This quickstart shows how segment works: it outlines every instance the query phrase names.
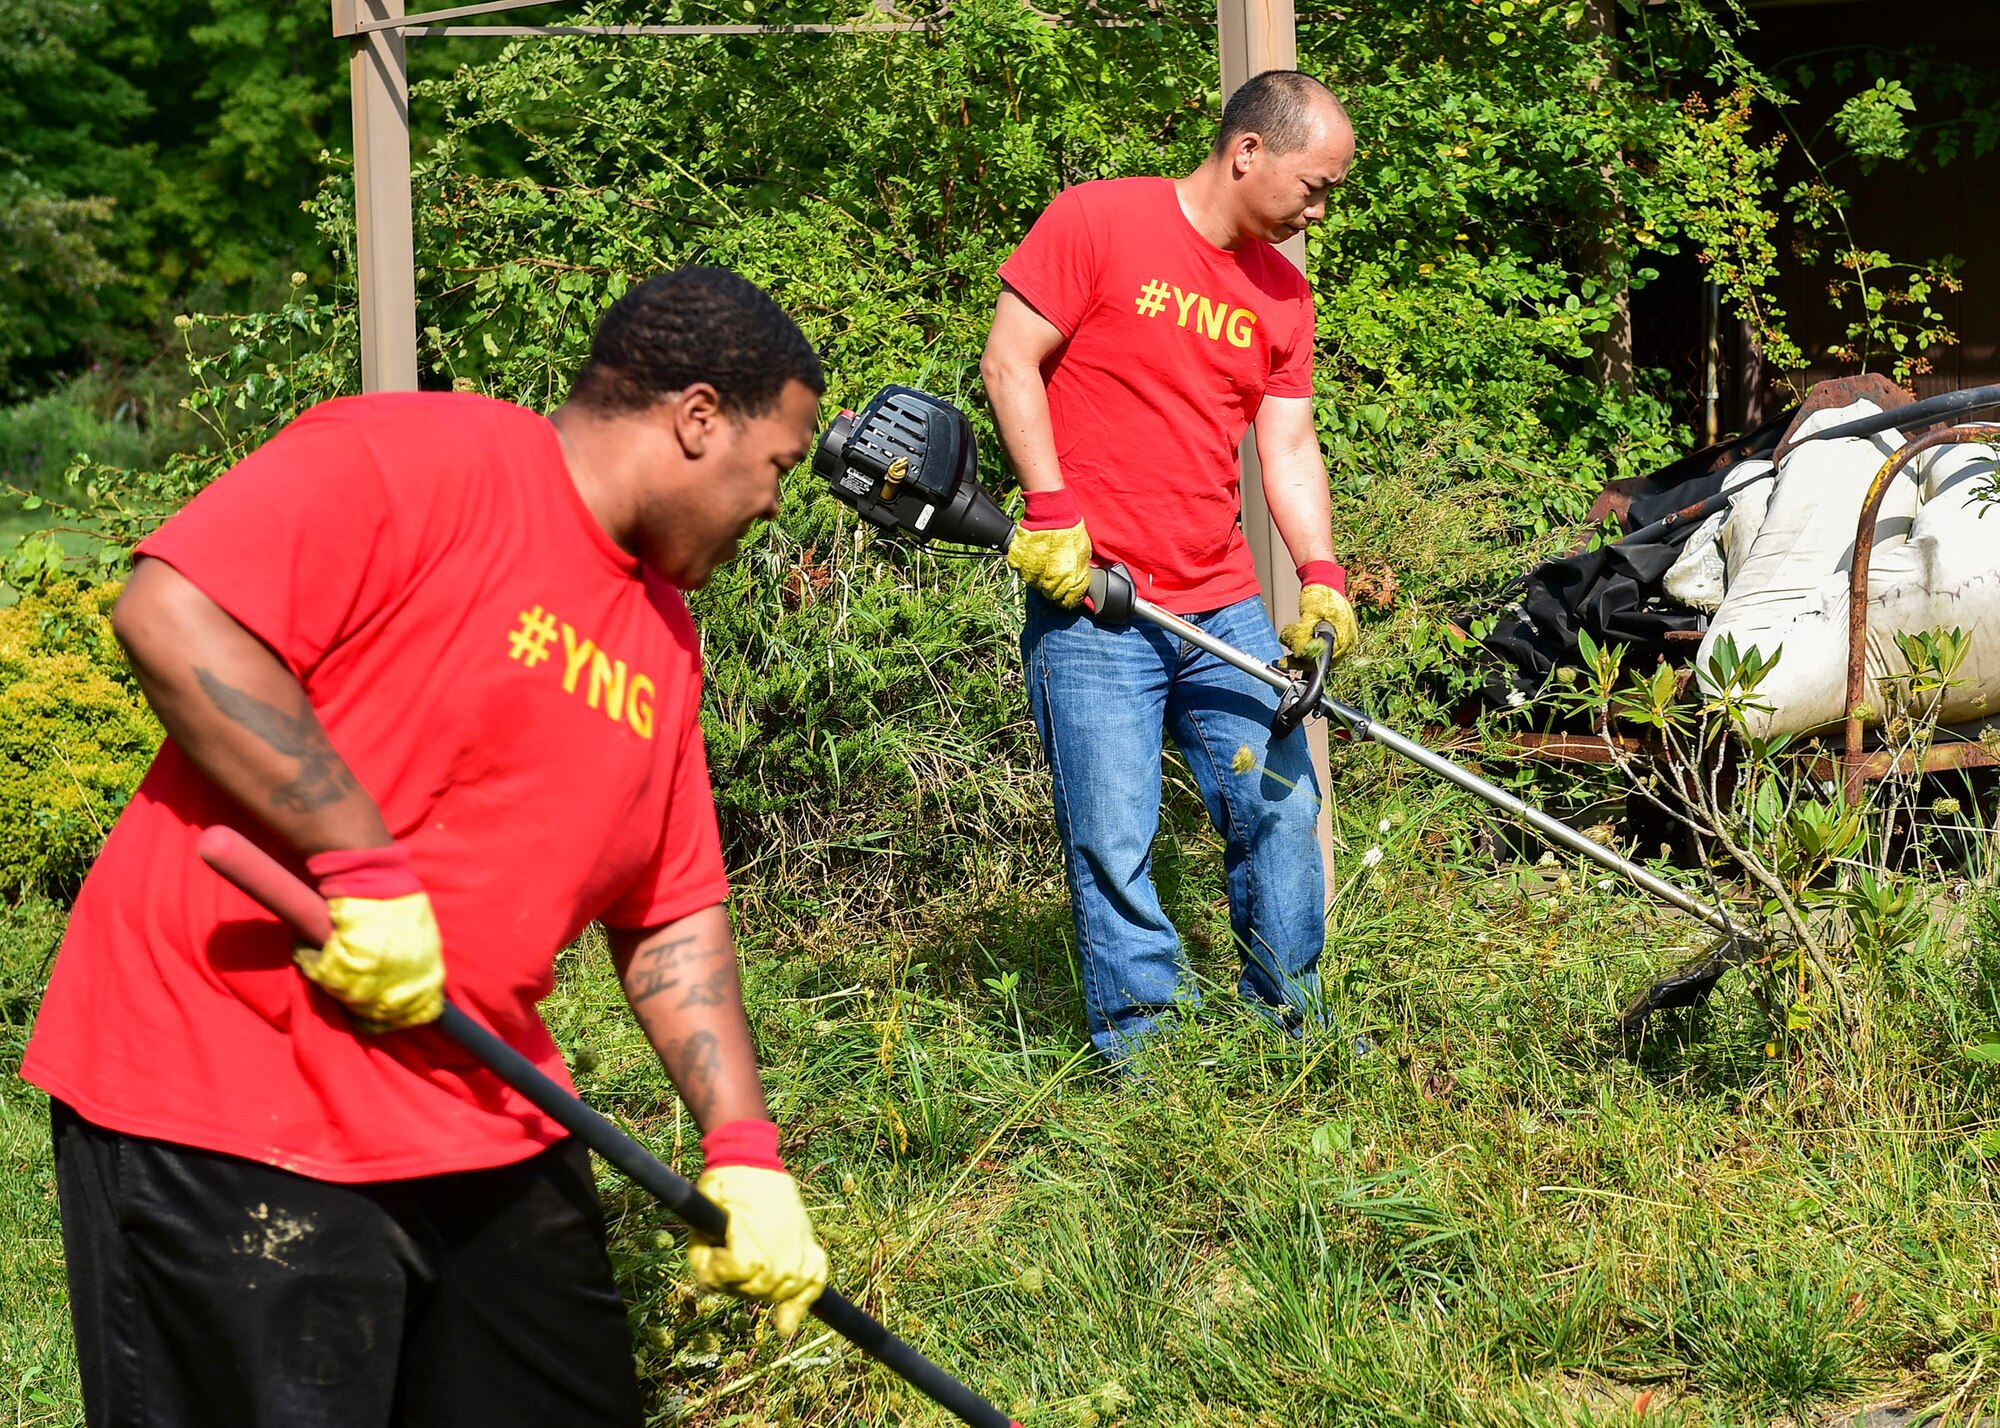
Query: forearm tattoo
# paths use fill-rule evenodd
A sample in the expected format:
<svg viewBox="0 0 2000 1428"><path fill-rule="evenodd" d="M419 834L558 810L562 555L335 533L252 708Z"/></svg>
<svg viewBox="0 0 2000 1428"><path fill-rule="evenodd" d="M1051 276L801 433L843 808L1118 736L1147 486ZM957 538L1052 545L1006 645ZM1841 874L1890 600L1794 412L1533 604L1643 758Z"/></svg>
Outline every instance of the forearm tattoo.
<svg viewBox="0 0 2000 1428"><path fill-rule="evenodd" d="M662 1048L662 1059L684 1102L700 1124L708 1126L714 1105L716 1085L720 1072L719 1042L712 1032L703 1029Z"/></svg>
<svg viewBox="0 0 2000 1428"><path fill-rule="evenodd" d="M701 970L701 964L713 962L717 965L690 983L684 995L674 1005L675 1011L728 1005L735 985L735 957L723 946L696 947L697 937L690 933L639 953L626 979L629 999L635 1008L683 985L683 972L692 973Z"/></svg>
<svg viewBox="0 0 2000 1428"><path fill-rule="evenodd" d="M701 1026L698 1009L725 1008L738 999L736 960L727 942L711 943L691 932L637 952L624 977L628 998L643 1022L653 1019L648 1028L666 1069L691 1112L706 1125L715 1106L721 1075L721 1043L715 1031ZM679 1014L696 1011L697 1028L680 1036Z"/></svg>
<svg viewBox="0 0 2000 1428"><path fill-rule="evenodd" d="M300 761L298 776L270 791L270 807L281 812L308 813L340 801L356 788L356 780L332 746L318 718L309 705L294 714L229 685L205 668L195 669L197 680L215 708L228 720L251 733L277 753Z"/></svg>

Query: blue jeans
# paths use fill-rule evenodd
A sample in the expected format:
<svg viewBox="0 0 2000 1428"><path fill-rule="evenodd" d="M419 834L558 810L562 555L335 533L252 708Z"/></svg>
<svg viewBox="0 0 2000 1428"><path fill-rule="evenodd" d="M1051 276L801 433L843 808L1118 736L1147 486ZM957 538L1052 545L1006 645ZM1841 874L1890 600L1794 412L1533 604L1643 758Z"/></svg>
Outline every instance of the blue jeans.
<svg viewBox="0 0 2000 1428"><path fill-rule="evenodd" d="M1245 999L1272 1009L1274 1019L1293 1026L1320 1006L1318 963L1324 940L1324 882L1316 830L1319 795L1303 731L1275 741L1270 727L1278 697L1271 688L1151 624L1101 626L1083 612L1067 612L1030 590L1022 648L1033 714L1053 776L1055 812L1071 895L1091 1040L1115 1064L1130 1055L1168 1009L1200 1000L1151 880L1151 846L1159 824L1164 736L1169 731L1194 775L1211 821L1223 839L1232 931L1244 958L1238 988ZM1276 659L1282 650L1259 600L1255 598L1187 619L1261 661ZM1232 762L1246 744L1256 764L1246 773L1232 772Z"/></svg>

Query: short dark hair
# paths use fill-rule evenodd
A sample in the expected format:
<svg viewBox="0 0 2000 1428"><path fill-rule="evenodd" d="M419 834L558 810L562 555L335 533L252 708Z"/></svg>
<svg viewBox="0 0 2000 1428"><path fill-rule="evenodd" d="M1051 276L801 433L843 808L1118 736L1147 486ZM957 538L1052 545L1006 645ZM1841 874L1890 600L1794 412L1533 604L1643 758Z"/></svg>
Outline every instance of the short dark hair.
<svg viewBox="0 0 2000 1428"><path fill-rule="evenodd" d="M1223 112L1219 132L1210 152L1222 155L1241 134L1257 133L1268 148L1277 153L1292 153L1306 146L1314 100L1323 98L1343 121L1347 119L1345 107L1322 82L1297 70L1268 70L1249 78L1230 95Z"/></svg>
<svg viewBox="0 0 2000 1428"><path fill-rule="evenodd" d="M651 277L628 290L605 312L594 333L590 358L573 383L569 400L606 415L641 410L697 382L713 384L723 409L734 417L759 416L774 410L788 381L797 380L821 396L826 387L819 357L796 323L760 287L728 269L691 265Z"/></svg>

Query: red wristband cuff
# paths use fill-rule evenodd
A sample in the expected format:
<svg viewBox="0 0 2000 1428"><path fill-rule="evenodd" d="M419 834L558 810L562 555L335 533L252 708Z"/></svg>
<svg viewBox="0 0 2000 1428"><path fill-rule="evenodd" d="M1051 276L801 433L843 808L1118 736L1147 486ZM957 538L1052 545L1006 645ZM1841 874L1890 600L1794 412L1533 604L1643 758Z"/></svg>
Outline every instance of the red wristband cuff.
<svg viewBox="0 0 2000 1428"><path fill-rule="evenodd" d="M1071 492L1065 487L1052 490L1025 492L1025 517L1021 524L1027 530L1063 529L1077 525L1082 521L1082 515Z"/></svg>
<svg viewBox="0 0 2000 1428"><path fill-rule="evenodd" d="M778 1154L778 1127L769 1120L741 1119L718 1126L703 1136L701 1142L705 1170L725 1166L743 1166L782 1172L785 1168Z"/></svg>
<svg viewBox="0 0 2000 1428"><path fill-rule="evenodd" d="M306 867L322 897L352 897L383 899L405 896L423 891L409 854L401 845L392 844L381 848L327 851L307 857Z"/></svg>
<svg viewBox="0 0 2000 1428"><path fill-rule="evenodd" d="M1297 567L1297 572L1301 585L1320 584L1328 587L1345 597L1347 585L1347 574L1343 567L1333 560L1316 560Z"/></svg>

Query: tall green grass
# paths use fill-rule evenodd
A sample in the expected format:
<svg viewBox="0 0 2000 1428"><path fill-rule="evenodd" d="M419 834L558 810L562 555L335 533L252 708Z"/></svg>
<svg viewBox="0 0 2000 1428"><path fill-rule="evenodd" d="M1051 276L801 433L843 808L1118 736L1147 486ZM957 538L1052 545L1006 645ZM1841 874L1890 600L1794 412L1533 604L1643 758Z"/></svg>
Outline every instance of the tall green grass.
<svg viewBox="0 0 2000 1428"><path fill-rule="evenodd" d="M1128 1082L1102 1073L1086 1055L1067 909L1053 863L1014 858L1008 875L883 916L809 918L745 885L739 917L750 1003L775 1113L845 1292L1031 1425L1578 1425L1815 1423L1870 1402L1910 1402L1969 1423L2000 1394L2000 1218L1981 1134L2000 1119L1993 1069L1965 1052L2000 1029L1991 911L1865 975L1870 1018L1852 1042L1772 1057L1756 1005L1728 978L1708 1005L1627 1042L1612 1023L1626 993L1701 948L1698 929L1581 867L1490 864L1479 806L1367 751L1345 752L1334 800L1340 841L1326 972L1336 1032L1292 1042L1236 1007L1218 850L1185 786L1174 791L1158 852L1206 997ZM654 1421L709 1425L949 1422L813 1324L781 1345L752 1310L689 1288L679 1232L654 1204L607 1172L602 1185ZM20 1424L79 1421L39 1098L11 1079L0 1099L6 1233L0 1251L0 1401ZM548 1014L588 1098L685 1166L698 1138L622 1006L600 941L565 952ZM59 913L35 904L5 920L7 1055L13 1061Z"/></svg>

